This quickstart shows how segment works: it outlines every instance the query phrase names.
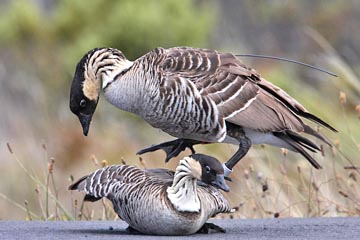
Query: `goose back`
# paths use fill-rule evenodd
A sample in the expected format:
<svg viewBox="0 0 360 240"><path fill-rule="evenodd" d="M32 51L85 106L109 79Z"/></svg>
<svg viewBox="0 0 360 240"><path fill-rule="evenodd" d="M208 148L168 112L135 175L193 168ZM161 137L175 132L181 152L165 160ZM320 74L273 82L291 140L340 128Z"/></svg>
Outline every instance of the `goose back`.
<svg viewBox="0 0 360 240"><path fill-rule="evenodd" d="M219 213L231 212L231 208L226 200L219 190L209 185L202 183L197 185L197 194L199 198L201 206L199 212L188 212L177 211L168 197L167 193L167 189L172 185L174 177L174 172L164 169L142 170L134 166L122 165L114 165L100 169L89 175L85 176L69 187L69 189L74 190L85 191L86 194L85 199L89 201L96 201L103 197L107 198L113 203L114 209L121 219L125 221L133 228L143 233L161 235L184 235L194 233L202 227L207 219Z"/></svg>
<svg viewBox="0 0 360 240"><path fill-rule="evenodd" d="M226 122L234 124L253 131L264 133L286 131L305 132L319 137L317 133L304 123L300 118L303 117L313 121L333 130L331 126L310 113L297 101L282 90L264 79L253 69L248 67L231 53L222 53L212 50L183 47L176 47L168 49L158 48L135 60L131 69L123 75L119 76L105 91L108 100L120 108L138 114L153 126L162 130L178 138L186 138L208 142L221 142L226 140ZM129 95L134 94L133 98ZM132 109L128 109L130 105Z"/></svg>

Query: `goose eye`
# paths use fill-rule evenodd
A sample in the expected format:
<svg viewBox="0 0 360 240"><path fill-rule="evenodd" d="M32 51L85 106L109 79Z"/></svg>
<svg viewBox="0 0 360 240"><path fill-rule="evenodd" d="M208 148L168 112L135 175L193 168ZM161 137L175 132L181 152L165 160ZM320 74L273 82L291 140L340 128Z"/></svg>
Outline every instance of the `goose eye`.
<svg viewBox="0 0 360 240"><path fill-rule="evenodd" d="M80 107L84 108L86 105L86 100L84 99L83 98L80 102Z"/></svg>
<svg viewBox="0 0 360 240"><path fill-rule="evenodd" d="M209 166L207 166L205 167L206 173L210 173L211 169Z"/></svg>

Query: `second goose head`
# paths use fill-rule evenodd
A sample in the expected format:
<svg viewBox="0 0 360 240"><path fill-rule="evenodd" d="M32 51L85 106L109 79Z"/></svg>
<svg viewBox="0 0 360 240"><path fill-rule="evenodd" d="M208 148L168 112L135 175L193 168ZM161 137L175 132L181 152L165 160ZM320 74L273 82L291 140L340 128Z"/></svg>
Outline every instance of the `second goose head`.
<svg viewBox="0 0 360 240"><path fill-rule="evenodd" d="M201 175L200 180L204 183L211 185L217 188L221 189L226 192L230 192L230 189L226 183L225 181L224 174L224 170L222 164L215 158L207 155L201 154L192 154L191 157L199 162L201 166Z"/></svg>
<svg viewBox="0 0 360 240"><path fill-rule="evenodd" d="M180 160L175 172L172 185L167 188L167 196L170 201L177 211L184 212L201 212L201 203L199 197L198 186L210 185L216 188L219 188L227 192L229 191L229 188L225 182L223 166L217 159L207 155L199 154L194 154Z"/></svg>
<svg viewBox="0 0 360 240"><path fill-rule="evenodd" d="M193 177L199 180L203 183L214 186L215 187L221 189L226 192L229 192L230 188L228 186L225 181L224 174L224 170L222 164L215 158L207 155L201 154L193 154L186 158L180 161L179 167L181 168L181 165L186 165L186 169L190 172Z"/></svg>
<svg viewBox="0 0 360 240"><path fill-rule="evenodd" d="M224 169L221 163L215 158L207 155L201 154L192 154L191 157L195 159L200 163L201 167L201 176L200 180L204 183L211 185L222 190L226 192L229 192L230 190L229 186L226 184L224 176Z"/></svg>
<svg viewBox="0 0 360 240"><path fill-rule="evenodd" d="M126 59L123 53L119 50L111 48L95 48L84 55L84 56L77 65L71 87L70 96L70 108L73 113L78 116L80 122L83 129L83 133L85 136L88 134L90 123L98 102L101 88L105 88L108 84L114 80L117 75L128 70L132 66L132 62Z"/></svg>

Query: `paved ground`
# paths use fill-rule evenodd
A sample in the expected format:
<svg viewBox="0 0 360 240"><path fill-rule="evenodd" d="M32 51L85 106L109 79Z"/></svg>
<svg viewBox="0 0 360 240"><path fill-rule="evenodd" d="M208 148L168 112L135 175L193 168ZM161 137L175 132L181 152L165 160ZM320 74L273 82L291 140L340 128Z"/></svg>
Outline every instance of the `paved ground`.
<svg viewBox="0 0 360 240"><path fill-rule="evenodd" d="M214 239L219 240L221 237L227 240L234 239L312 239L320 240L324 239L328 240L333 239L360 239L360 218L317 218L309 219L300 218L296 219L277 219L255 220L219 220L213 221L228 231L224 234L220 233L207 234L198 234L187 237L194 239ZM80 240L84 239L88 240L103 239L119 239L123 240L132 239L147 239L170 238L168 237L149 236L137 235L129 235L123 230L128 226L123 222L98 221L54 222L40 222L36 221L32 222L18 221L0 221L0 239L73 239ZM184 238L186 237L172 237L172 239Z"/></svg>

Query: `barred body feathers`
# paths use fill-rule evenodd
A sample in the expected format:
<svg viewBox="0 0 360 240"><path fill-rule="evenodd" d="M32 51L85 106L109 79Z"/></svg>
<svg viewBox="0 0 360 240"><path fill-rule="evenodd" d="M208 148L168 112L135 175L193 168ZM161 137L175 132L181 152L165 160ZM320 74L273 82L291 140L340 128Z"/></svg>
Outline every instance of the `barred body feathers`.
<svg viewBox="0 0 360 240"><path fill-rule="evenodd" d="M140 116L150 124L177 138L182 139L187 145L193 145L198 143L189 144L187 139L208 143L219 142L239 144L239 149L234 157L242 158L252 144L268 144L289 149L304 155L316 169L321 167L307 151L319 151L319 146L297 133L307 133L321 140L330 145L328 141L319 133L306 124L302 119L308 119L335 131L333 127L309 112L298 102L284 91L264 79L253 69L245 65L231 53L223 53L212 50L183 47L176 47L168 49L157 48L132 62L126 59L120 50L105 48L92 50L80 61L72 85L70 105L73 112L78 116L86 134L97 103L90 100L90 105L79 110L80 99L97 99L98 95L94 96L94 91L100 92L98 87L93 91L86 89L78 90L84 86L102 86L105 98L120 109L131 112ZM175 156L184 149L181 148L167 155ZM158 147L148 151L160 149L168 150L162 147ZM234 162L228 165L233 167ZM90 81L95 84L86 83Z"/></svg>
<svg viewBox="0 0 360 240"><path fill-rule="evenodd" d="M196 154L181 160L177 168L175 173L165 169L156 169L142 170L136 167L127 165L118 165L110 166L100 169L89 175L83 177L68 188L71 190L77 190L86 192L85 200L91 201L95 201L104 197L109 199L113 204L116 213L134 229L142 233L161 235L186 235L195 233L202 227L209 218L219 213L231 212L231 208L227 201L217 188L199 180L207 181L204 177L207 173L202 173L202 167L206 166L210 166L218 175L223 176L223 170L221 164L216 160L208 156Z"/></svg>

